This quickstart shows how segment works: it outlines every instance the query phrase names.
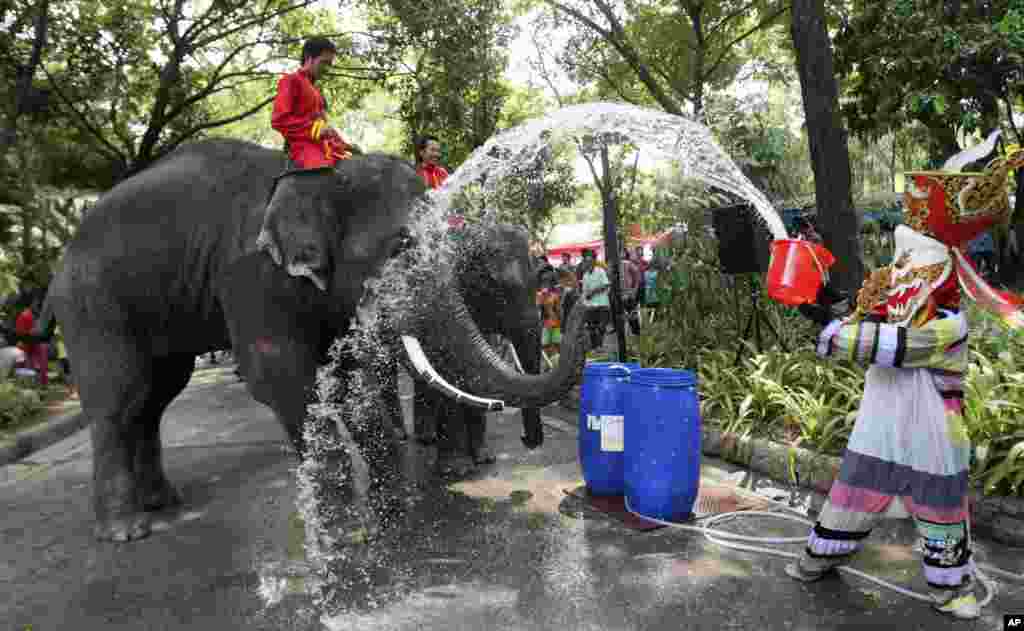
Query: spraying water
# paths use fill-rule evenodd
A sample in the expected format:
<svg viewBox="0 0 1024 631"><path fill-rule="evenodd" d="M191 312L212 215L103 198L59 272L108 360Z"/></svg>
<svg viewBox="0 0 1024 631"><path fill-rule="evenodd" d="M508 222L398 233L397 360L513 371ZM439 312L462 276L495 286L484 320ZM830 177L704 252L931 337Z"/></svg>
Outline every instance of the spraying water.
<svg viewBox="0 0 1024 631"><path fill-rule="evenodd" d="M481 187L485 194L496 192L503 181L517 173L517 167L538 160L553 143L573 141L580 147L627 142L653 160L667 160L680 165L682 177L693 178L748 200L775 239L786 238L785 226L771 204L717 144L706 127L677 116L621 104L595 103L567 107L499 134L477 149L438 191L433 191L413 210L410 231L417 245L384 265L379 275L366 283L364 302L349 334L332 346L330 363L318 372L314 403L310 406L304 434L310 456L298 467L299 509L305 523L307 556L317 575L308 582L317 606L334 613L357 600L370 607L387 599L388 594L374 593L373 586L383 572L389 573L393 596L402 581L385 546L374 544L381 532L398 523L413 494L399 472L396 443L381 415L381 389L395 387L393 367L398 349L394 324L415 316L421 298L451 283L455 250L446 219L468 186ZM482 222L495 222L494 212L482 212ZM353 599L354 592L366 597Z"/></svg>
<svg viewBox="0 0 1024 631"><path fill-rule="evenodd" d="M500 184L517 166L538 160L542 151L552 144L566 139L607 138L625 138L649 159L673 161L679 164L683 178L693 178L741 197L750 202L775 239L784 239L787 235L781 218L769 200L742 173L725 151L717 144L708 128L682 117L629 105L610 103L588 103L564 108L544 117L532 120L493 137L471 155L434 195L439 205L447 208L467 184L483 181L484 190L495 191Z"/></svg>

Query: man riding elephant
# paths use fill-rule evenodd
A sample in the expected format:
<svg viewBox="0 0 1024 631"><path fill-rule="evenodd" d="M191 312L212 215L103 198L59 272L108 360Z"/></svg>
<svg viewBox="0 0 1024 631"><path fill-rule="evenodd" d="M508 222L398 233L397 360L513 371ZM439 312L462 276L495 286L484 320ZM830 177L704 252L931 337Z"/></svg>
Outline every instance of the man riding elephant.
<svg viewBox="0 0 1024 631"><path fill-rule="evenodd" d="M280 79L271 119L271 126L284 137L287 152L295 167L306 169L337 165L338 161L350 158L353 152L353 146L346 142L338 131L328 125L326 113L327 108L325 99L315 85L318 79L322 78L333 63L336 53L336 46L326 38L314 37L304 43L300 70L285 75Z"/></svg>

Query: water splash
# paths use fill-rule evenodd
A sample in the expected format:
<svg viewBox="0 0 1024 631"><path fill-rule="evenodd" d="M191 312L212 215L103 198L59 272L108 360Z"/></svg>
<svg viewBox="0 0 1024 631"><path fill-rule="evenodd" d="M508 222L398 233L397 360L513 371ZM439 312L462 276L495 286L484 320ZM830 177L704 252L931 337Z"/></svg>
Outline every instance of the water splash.
<svg viewBox="0 0 1024 631"><path fill-rule="evenodd" d="M724 150L717 144L708 128L682 117L658 111L618 103L589 103L566 107L541 118L535 119L493 137L471 155L433 196L441 207L448 208L467 185L481 183L485 191L492 192L520 165L542 160L541 152L554 143L569 140L585 145L594 137L614 145L629 141L649 159L677 163L684 178L692 178L734 194L750 202L775 239L783 239L787 236L783 222L772 204L740 170Z"/></svg>
<svg viewBox="0 0 1024 631"><path fill-rule="evenodd" d="M375 544L377 535L400 520L408 488L394 465L394 441L381 417L381 388L393 387L396 327L422 315L422 300L451 285L456 246L446 221L461 193L473 185L493 194L503 180L519 175L517 167L541 158L553 143L572 142L583 148L627 143L643 152L648 160L666 160L678 165L682 175L729 192L749 201L775 238L786 238L783 223L771 204L715 142L708 128L680 117L626 105L595 103L565 108L497 135L473 153L442 187L414 206L409 227L417 245L384 264L377 276L366 281L364 300L349 333L332 346L329 364L319 370L304 432L309 455L297 470L299 493L298 505L306 530L306 553L313 572L307 583L316 605L329 613L352 608L357 603L370 608L389 602L388 594L373 590L383 571L399 577L385 546ZM491 224L497 220L495 208L485 208L480 221ZM391 580L392 592L402 582Z"/></svg>

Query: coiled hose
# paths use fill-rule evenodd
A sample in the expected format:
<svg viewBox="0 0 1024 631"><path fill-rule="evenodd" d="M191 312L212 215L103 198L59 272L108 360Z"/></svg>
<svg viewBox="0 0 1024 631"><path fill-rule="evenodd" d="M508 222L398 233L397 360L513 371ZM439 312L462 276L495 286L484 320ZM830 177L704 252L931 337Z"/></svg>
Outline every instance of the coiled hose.
<svg viewBox="0 0 1024 631"><path fill-rule="evenodd" d="M806 544L809 536L795 537L755 537L711 528L714 524L745 516L767 517L800 523L810 527L815 524L804 517L777 512L761 511L741 511L725 513L704 518L702 525L681 524L649 517L631 510L627 496L626 501L626 510L637 517L667 527L701 533L710 541L725 548L762 553L797 560L800 555L776 549L733 542L742 541L772 545L795 544ZM988 576L986 572L1010 581L1024 582L1024 575L1015 574L997 567L983 564L975 564L975 574L981 584L985 587L986 597L978 604L982 608L990 603L996 592L996 585ZM934 599L926 595L904 588L862 571L845 565L840 565L836 569L853 575L870 582L923 602L934 603ZM761 496L756 497L793 513L798 512L784 503Z"/></svg>

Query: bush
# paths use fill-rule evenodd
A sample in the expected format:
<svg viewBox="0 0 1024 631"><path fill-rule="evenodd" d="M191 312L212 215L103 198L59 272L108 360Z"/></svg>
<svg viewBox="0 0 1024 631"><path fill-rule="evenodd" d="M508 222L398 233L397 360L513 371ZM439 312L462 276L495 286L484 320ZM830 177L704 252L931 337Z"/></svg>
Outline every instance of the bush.
<svg viewBox="0 0 1024 631"><path fill-rule="evenodd" d="M38 417L45 408L39 393L32 389L21 388L11 382L0 382L0 430L14 427L26 421L32 420Z"/></svg>

